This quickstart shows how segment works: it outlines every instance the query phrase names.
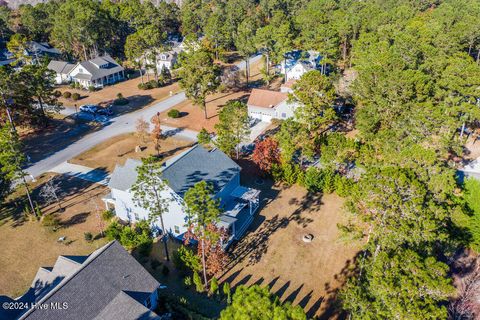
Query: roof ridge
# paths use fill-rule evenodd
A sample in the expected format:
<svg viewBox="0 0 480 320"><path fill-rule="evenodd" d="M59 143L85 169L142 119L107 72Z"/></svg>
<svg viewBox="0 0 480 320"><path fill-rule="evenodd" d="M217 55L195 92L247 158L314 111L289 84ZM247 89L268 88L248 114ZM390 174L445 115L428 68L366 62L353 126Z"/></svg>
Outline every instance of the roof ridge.
<svg viewBox="0 0 480 320"><path fill-rule="evenodd" d="M97 251L100 250L90 261L87 259L82 266L69 277L65 278L64 281L61 282L50 291L41 299L36 303L38 304L42 304L45 300L49 298L72 279L81 271L83 270L89 265L103 253L105 252L105 250L112 246L112 244L116 243L116 240L114 240L109 243L98 249L90 254L91 255ZM37 310L35 308L31 308L26 312L19 317L19 319L23 319L27 316L31 314L34 310Z"/></svg>

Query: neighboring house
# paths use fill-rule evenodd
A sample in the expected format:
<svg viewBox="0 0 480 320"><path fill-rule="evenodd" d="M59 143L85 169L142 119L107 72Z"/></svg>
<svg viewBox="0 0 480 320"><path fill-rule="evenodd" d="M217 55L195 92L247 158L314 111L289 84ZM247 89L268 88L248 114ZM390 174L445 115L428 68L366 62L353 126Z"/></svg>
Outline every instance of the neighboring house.
<svg viewBox="0 0 480 320"><path fill-rule="evenodd" d="M286 53L283 60L280 65L280 73L285 75L285 81L293 80L298 80L301 76L307 72L314 70L321 70L321 57L318 52L312 51L305 51L297 50Z"/></svg>
<svg viewBox="0 0 480 320"><path fill-rule="evenodd" d="M296 80L297 79L292 79L288 81L281 85L280 90L280 92L285 93L292 93L293 91L293 85L295 84Z"/></svg>
<svg viewBox="0 0 480 320"><path fill-rule="evenodd" d="M156 64L156 68L158 73L160 74L164 68L169 69L167 70L172 70L177 60L177 54L176 52L172 50L173 51L168 51L162 52L157 54L156 61L152 61L153 59L147 53L147 58L145 59L144 60L147 65L152 66ZM151 68L148 69L151 70Z"/></svg>
<svg viewBox="0 0 480 320"><path fill-rule="evenodd" d="M75 320L79 319L90 320L104 320L141 319L146 320L161 319L153 310L157 307L159 282L154 278L116 241L112 241L91 254L87 256L59 256L53 267L43 267L39 269L29 290L22 296L16 299L0 296L0 302L18 302L36 304L37 308L23 309L17 309L17 313L3 314L5 308L0 309L0 319L4 319L47 320Z"/></svg>
<svg viewBox="0 0 480 320"><path fill-rule="evenodd" d="M234 240L238 240L244 233L252 221L259 204L259 191L254 189L240 186L240 174L241 168L230 158L218 149L208 150L199 145L197 145L171 159L167 160L161 173L167 184L167 189L162 192L161 196L168 201L168 210L163 216L165 231L181 240L187 229L187 223L183 199L184 193L198 182L205 181L213 187L214 197L220 201L221 208L223 209L218 226L223 227L229 232L230 237L225 246L229 245ZM123 166L117 165L111 177L109 184L112 193L104 200L108 209L113 209L118 217L123 220L132 222L148 218L148 212L134 203L131 187L136 182L137 176L136 168L141 165L141 161L128 159ZM160 223L156 222L156 228L160 229Z"/></svg>
<svg viewBox="0 0 480 320"><path fill-rule="evenodd" d="M68 73L74 83L78 83L85 88L92 86L96 88L101 88L106 85L118 82L124 79L124 68L120 65L110 56L106 54L87 61L80 62Z"/></svg>
<svg viewBox="0 0 480 320"><path fill-rule="evenodd" d="M75 64L67 63L69 62L55 60L51 60L48 65L47 68L55 72L56 76L54 81L58 84L68 83L72 80L69 74L75 66Z"/></svg>
<svg viewBox="0 0 480 320"><path fill-rule="evenodd" d="M57 49L52 46L49 43L45 42L41 42L31 41L27 43L27 49L24 53L28 56L35 60L42 57L57 58L61 57L61 52Z"/></svg>
<svg viewBox="0 0 480 320"><path fill-rule="evenodd" d="M293 117L298 104L293 102L288 102L288 95L286 92L282 92L260 89L253 89L247 102L248 110L248 115L253 118L266 122L271 122L272 119L287 119Z"/></svg>

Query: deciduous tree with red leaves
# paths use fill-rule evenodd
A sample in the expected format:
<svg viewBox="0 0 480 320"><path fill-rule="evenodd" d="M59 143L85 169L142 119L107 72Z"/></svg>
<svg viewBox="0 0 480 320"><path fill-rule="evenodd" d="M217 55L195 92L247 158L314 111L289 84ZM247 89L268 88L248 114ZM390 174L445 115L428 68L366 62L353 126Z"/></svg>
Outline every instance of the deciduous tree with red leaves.
<svg viewBox="0 0 480 320"><path fill-rule="evenodd" d="M273 165L280 162L280 151L278 146L278 142L272 138L268 137L266 139L257 143L254 150L252 157L253 162L264 172L269 173Z"/></svg>

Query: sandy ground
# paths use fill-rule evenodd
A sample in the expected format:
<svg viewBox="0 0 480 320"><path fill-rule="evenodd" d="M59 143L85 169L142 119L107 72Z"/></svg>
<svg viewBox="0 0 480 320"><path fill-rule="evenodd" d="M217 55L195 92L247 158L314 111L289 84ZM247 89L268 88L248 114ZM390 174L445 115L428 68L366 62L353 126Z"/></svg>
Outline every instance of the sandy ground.
<svg viewBox="0 0 480 320"><path fill-rule="evenodd" d="M46 213L56 212L62 226L55 232L47 230L41 223L31 219L25 219L8 208L3 208L0 217L0 241L2 245L2 253L0 257L0 295L6 295L16 297L24 293L30 285L39 267L53 265L59 255L82 255L89 254L107 242L102 238L89 243L84 239L84 232L91 232L95 237L106 224L100 219L99 213L105 209L101 197L108 192L105 187L74 178L65 176L61 178L53 174L46 174L40 178L32 185L34 201L42 201L38 195L40 186L52 177L56 177L60 183L62 212L58 210L57 204L43 207L41 212ZM57 238L66 236L66 243L59 243Z"/></svg>
<svg viewBox="0 0 480 320"><path fill-rule="evenodd" d="M135 133L129 133L115 137L98 145L86 152L68 161L71 163L82 165L93 168L101 168L110 173L112 172L116 164L124 164L128 158L140 159L157 153L154 147L153 143L148 136L145 144ZM160 157L167 158L179 153L192 145L191 141L181 139L172 137L168 137L160 142ZM140 152L135 152L135 146L140 146L144 149Z"/></svg>
<svg viewBox="0 0 480 320"><path fill-rule="evenodd" d="M136 108L150 105L169 96L170 92L175 93L180 90L177 82L161 88L157 88L149 90L144 90L138 89L138 84L142 82L140 78L135 78L130 80L124 81L113 85L107 86L100 90L93 92L89 92L85 90L72 89L68 86L61 86L58 90L62 92L68 91L72 93L76 92L79 93L82 98L77 101L68 100L61 97L59 99L64 105L72 107L76 104L78 106L86 104L97 104L115 99L116 99L118 93L122 93L122 95L130 100L130 107ZM146 77L144 77L144 81L147 81Z"/></svg>
<svg viewBox="0 0 480 320"><path fill-rule="evenodd" d="M258 284L270 286L272 292L278 295L282 301L288 300L303 307L310 317L317 316L323 320L338 317L335 305L337 290L342 284L359 249L359 245L340 241L337 223L341 222L343 217L342 208L344 200L333 194L320 196L309 196L303 188L296 186L285 189L274 187L268 191L262 191L261 197L266 204L258 213L252 227L256 229L241 240L232 251L237 258L230 264L231 269L221 277L221 281L229 281L234 286L240 284ZM312 243L303 243L302 236L310 233L315 237Z"/></svg>

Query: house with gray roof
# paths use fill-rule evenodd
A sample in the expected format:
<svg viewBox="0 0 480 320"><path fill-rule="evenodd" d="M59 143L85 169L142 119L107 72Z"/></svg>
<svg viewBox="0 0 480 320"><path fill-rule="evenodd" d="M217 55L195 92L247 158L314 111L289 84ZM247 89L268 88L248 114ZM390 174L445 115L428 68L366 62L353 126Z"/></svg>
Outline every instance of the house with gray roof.
<svg viewBox="0 0 480 320"><path fill-rule="evenodd" d="M79 84L84 88L88 88L92 86L96 88L102 88L106 85L112 84L124 80L125 77L124 72L124 68L115 61L112 57L107 54L103 55L90 60L77 63L69 73L69 75L72 81Z"/></svg>
<svg viewBox="0 0 480 320"><path fill-rule="evenodd" d="M161 197L168 201L168 210L163 216L165 230L161 230L159 223L155 223L155 228L160 232L169 233L181 240L187 229L187 223L183 198L186 191L201 181L205 181L213 187L214 198L219 200L223 212L217 225L227 230L230 236L228 242L224 245L228 245L234 240L238 240L245 232L252 221L253 217L259 206L259 190L245 187L240 185L240 174L241 168L230 158L218 149L208 150L198 144L188 150L168 160L163 164L162 175L167 185L166 189L162 191ZM136 168L141 165L141 161L128 159L124 165L117 165L108 183L112 193L104 199L107 209L114 211L119 218L125 221L133 222L148 218L148 212L134 203L131 189L137 178Z"/></svg>
<svg viewBox="0 0 480 320"><path fill-rule="evenodd" d="M55 72L55 80L56 84L60 84L72 82L71 81L70 73L75 66L75 64L70 63L63 61L55 60L51 60L47 66L48 69L54 72Z"/></svg>
<svg viewBox="0 0 480 320"><path fill-rule="evenodd" d="M79 319L126 320L140 319L147 320L161 319L154 311L157 305L159 282L151 275L116 241L112 241L91 254L87 256L60 256L53 267L44 267L39 269L28 291L22 296L16 299L0 296L0 301L21 303L30 307L24 309L10 310L0 309L0 319L51 320L75 320Z"/></svg>

